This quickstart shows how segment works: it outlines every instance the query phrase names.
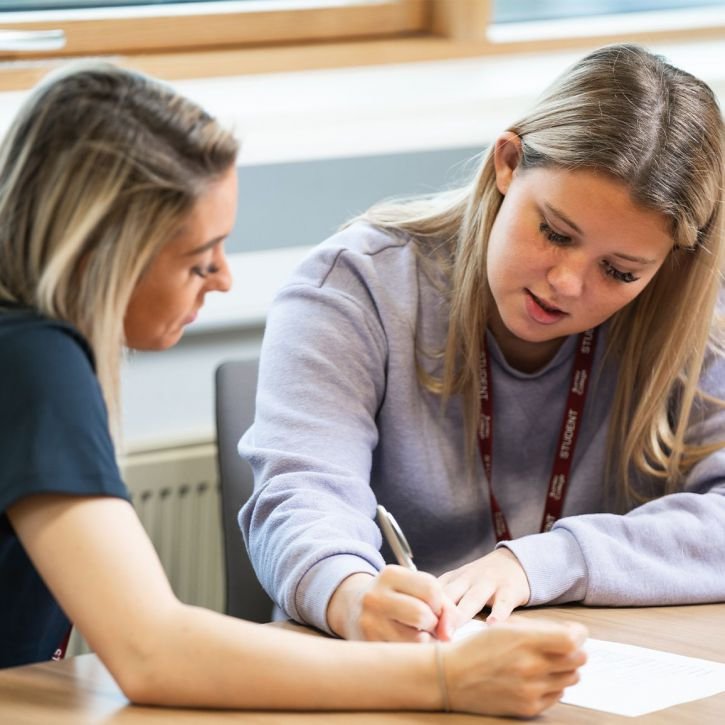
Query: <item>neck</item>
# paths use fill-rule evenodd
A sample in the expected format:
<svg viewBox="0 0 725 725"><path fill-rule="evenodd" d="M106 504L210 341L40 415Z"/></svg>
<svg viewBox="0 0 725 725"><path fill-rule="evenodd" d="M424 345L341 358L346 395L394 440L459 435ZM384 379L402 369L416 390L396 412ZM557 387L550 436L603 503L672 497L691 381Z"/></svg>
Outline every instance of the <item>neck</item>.
<svg viewBox="0 0 725 725"><path fill-rule="evenodd" d="M506 327L500 317L497 309L492 304L492 313L488 323L489 328L496 340L508 364L521 372L532 373L540 369L552 360L556 353L567 337L562 337L540 342L530 342L517 337Z"/></svg>

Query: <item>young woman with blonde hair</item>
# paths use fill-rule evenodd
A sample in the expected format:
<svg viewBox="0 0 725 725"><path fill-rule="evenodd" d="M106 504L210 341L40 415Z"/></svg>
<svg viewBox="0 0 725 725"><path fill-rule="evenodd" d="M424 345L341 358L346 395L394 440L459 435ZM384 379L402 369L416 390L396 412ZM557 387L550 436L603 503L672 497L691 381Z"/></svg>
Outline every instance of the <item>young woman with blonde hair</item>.
<svg viewBox="0 0 725 725"><path fill-rule="evenodd" d="M504 621L515 607L576 601L594 605L652 605L725 600L725 363L718 303L723 273L723 119L708 85L637 46L625 44L599 48L572 66L544 94L531 111L496 138L469 186L430 197L377 206L317 249L280 293L270 316L263 348L256 421L239 446L256 470L257 487L239 518L260 578L288 615L348 638L424 641L448 636L455 627L489 604L492 621ZM386 563L374 517L377 501L395 514L411 545L418 568L439 576L437 589L420 589L421 574Z"/></svg>
<svg viewBox="0 0 725 725"><path fill-rule="evenodd" d="M176 343L211 291L226 291L231 282L222 244L233 226L237 203L236 140L199 107L157 82L104 63L72 65L40 85L23 105L0 150L0 668L59 657L72 620L133 702L235 708L332 709L451 709L474 712L531 715L554 703L577 677L583 628L542 622L496 629L459 642L422 649L405 645L349 644L260 626L180 603L174 596L152 546L132 508L117 467L108 422L117 416L118 373L123 347L158 351Z"/></svg>

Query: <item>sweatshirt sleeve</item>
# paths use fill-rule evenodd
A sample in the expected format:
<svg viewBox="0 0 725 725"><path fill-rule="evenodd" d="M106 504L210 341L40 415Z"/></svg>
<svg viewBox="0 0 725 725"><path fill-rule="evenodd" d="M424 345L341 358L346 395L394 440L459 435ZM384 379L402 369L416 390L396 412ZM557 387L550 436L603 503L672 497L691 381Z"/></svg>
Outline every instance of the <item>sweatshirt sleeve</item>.
<svg viewBox="0 0 725 725"><path fill-rule="evenodd" d="M381 537L374 520L376 499L369 485L373 451L379 438L375 418L385 393L386 339L364 276L347 267L342 252L319 284L295 281L281 291L268 318L261 358L255 422L239 443L240 454L250 462L255 474L255 492L239 514L239 522L254 566L263 586L289 617L329 632L325 614L329 598L342 580L356 572L376 573L385 565L380 553Z"/></svg>
<svg viewBox="0 0 725 725"><path fill-rule="evenodd" d="M698 463L689 473L682 492L667 495L644 504L624 515L596 514L567 517L557 522L550 532L528 536L502 544L516 555L526 572L531 588L530 605L576 601L602 606L644 606L725 601L725 449L721 448ZM688 433L689 441L703 442L725 441L725 409L714 401L702 400L695 411ZM707 392L725 400L725 364L721 358L707 366L701 387Z"/></svg>

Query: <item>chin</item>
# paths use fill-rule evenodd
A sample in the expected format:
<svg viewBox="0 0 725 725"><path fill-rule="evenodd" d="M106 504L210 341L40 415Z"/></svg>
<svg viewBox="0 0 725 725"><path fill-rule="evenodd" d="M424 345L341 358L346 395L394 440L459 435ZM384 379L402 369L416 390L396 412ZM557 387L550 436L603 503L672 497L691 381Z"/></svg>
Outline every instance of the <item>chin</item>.
<svg viewBox="0 0 725 725"><path fill-rule="evenodd" d="M152 349L158 351L162 351L170 348L174 346L179 342L183 335L183 331L180 331L179 333L172 336L168 336L159 341Z"/></svg>
<svg viewBox="0 0 725 725"><path fill-rule="evenodd" d="M555 324L544 327L532 326L525 324L506 326L510 333L515 337L524 342L534 344L542 344L563 338L573 334L571 330L560 324Z"/></svg>
<svg viewBox="0 0 725 725"><path fill-rule="evenodd" d="M163 351L172 347L179 342L183 333L183 329L177 333L172 334L168 334L164 336L133 340L127 340L126 346L130 349L143 352Z"/></svg>
<svg viewBox="0 0 725 725"><path fill-rule="evenodd" d="M515 313L501 317L501 321L506 330L513 336L522 340L529 342L534 342L541 341L551 336L552 331L547 329L543 326L536 325L523 314L519 314Z"/></svg>

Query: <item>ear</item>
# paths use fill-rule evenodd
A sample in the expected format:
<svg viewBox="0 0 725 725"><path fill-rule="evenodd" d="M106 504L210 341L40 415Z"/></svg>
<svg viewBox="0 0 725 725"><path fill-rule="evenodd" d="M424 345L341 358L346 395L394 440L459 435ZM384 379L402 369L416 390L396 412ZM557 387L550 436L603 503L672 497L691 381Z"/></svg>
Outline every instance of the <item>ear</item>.
<svg viewBox="0 0 725 725"><path fill-rule="evenodd" d="M521 156L521 140L519 136L511 131L507 131L502 134L496 139L494 147L494 166L496 178L496 185L501 194L505 195L508 190Z"/></svg>

